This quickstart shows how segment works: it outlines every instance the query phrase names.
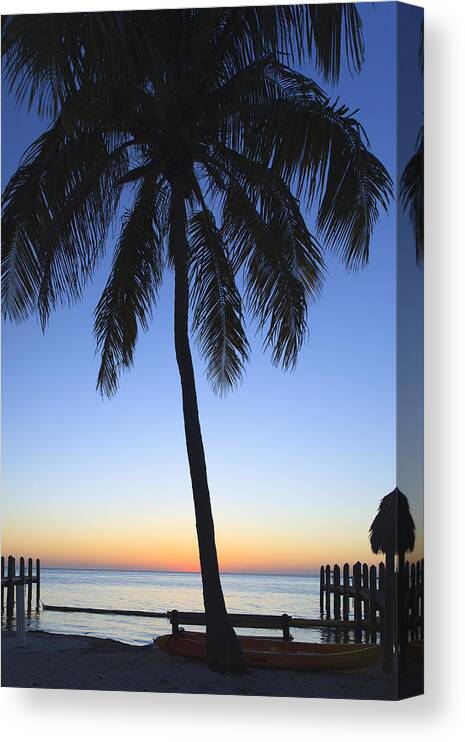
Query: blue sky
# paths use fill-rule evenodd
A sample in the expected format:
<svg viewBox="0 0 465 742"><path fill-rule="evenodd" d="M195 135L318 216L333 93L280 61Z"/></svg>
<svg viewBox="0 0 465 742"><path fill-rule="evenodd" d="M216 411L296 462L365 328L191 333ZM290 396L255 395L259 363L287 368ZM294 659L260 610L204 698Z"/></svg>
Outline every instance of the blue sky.
<svg viewBox="0 0 465 742"><path fill-rule="evenodd" d="M313 572L322 562L370 558L366 535L379 501L396 484L396 339L395 316L396 224L394 203L375 229L369 266L359 273L349 273L328 256L329 273L321 300L310 309L310 336L293 374L274 368L261 349L260 338L251 334L252 360L241 388L224 399L216 398L207 384L201 359L195 354L199 403L222 568ZM19 326L3 325L3 537L5 549L14 553L36 551L48 565L117 566L195 568L195 535L193 509L184 443L180 390L173 345L173 282L168 272L149 333L140 336L134 369L122 377L119 393L112 401L102 400L95 388L98 365L92 331L94 310L107 276L116 229L108 241L109 253L80 304L54 313L44 336L35 319ZM368 132L372 150L396 176L396 145L395 8L393 3L361 6L366 46L366 63L360 76L345 74L331 93L355 111ZM17 107L3 90L2 131L2 183L8 181L26 147L43 129L43 122ZM418 100L405 118L401 158L413 151L418 129ZM417 55L418 18L407 18L413 45L407 61L410 82L420 84ZM418 470L404 475L416 520L421 520L421 476ZM411 233L405 230L406 265L419 298ZM176 553L167 559L166 544ZM418 441L418 424L410 437ZM418 411L418 392L412 406Z"/></svg>

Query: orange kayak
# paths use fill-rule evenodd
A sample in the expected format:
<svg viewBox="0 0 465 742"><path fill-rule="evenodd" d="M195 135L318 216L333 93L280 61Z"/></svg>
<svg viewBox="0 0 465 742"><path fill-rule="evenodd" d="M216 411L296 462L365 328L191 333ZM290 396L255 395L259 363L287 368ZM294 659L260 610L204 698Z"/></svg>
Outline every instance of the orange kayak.
<svg viewBox="0 0 465 742"><path fill-rule="evenodd" d="M368 666L378 661L382 655L381 646L374 644L317 644L301 642L288 642L278 639L239 636L246 658L250 665L267 668L306 671L335 671L352 670ZM154 640L158 647L173 655L202 660L206 659L206 633L184 631L176 637L170 634L161 636Z"/></svg>

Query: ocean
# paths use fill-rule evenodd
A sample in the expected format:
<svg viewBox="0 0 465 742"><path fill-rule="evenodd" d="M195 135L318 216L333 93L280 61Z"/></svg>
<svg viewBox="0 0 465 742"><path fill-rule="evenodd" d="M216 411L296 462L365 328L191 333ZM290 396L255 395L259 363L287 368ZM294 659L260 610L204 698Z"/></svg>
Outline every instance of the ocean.
<svg viewBox="0 0 465 742"><path fill-rule="evenodd" d="M41 569L41 601L46 604L129 610L164 611L175 609L182 611L203 611L201 579L200 574L135 571L47 569ZM319 618L319 577L253 574L222 574L222 583L228 611L236 613L288 614L296 617ZM52 612L34 609L26 622L26 630L40 630L55 633L86 635L112 639L135 645L150 643L154 637L171 631L168 620L128 616ZM352 640L347 631L340 637L328 629L291 629L296 640L319 642L323 641ZM14 619L9 621L2 614L2 629L14 629ZM237 633L271 635L280 632L243 630Z"/></svg>

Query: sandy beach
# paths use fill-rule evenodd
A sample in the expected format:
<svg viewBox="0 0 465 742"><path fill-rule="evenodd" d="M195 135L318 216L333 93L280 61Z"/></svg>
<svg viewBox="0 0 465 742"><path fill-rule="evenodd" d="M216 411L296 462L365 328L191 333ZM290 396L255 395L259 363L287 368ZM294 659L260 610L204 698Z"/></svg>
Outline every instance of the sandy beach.
<svg viewBox="0 0 465 742"><path fill-rule="evenodd" d="M381 668L376 665L357 672L345 673L303 673L252 668L246 675L238 676L213 673L202 663L170 656L152 644L136 647L112 640L41 632L28 632L26 647L18 647L14 634L2 633L2 687L86 689L149 692L264 696L321 697L363 699L389 699L394 697L394 685L392 679L382 673ZM414 667L406 681L414 688L416 675Z"/></svg>

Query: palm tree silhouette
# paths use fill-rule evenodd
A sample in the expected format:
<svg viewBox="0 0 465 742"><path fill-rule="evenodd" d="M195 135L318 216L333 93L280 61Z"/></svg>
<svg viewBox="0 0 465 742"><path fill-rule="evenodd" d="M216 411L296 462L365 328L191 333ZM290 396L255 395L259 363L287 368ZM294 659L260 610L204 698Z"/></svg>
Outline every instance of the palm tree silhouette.
<svg viewBox="0 0 465 742"><path fill-rule="evenodd" d="M413 228L416 248L416 260L418 265L423 264L424 252L424 127L422 126L418 133L415 151L405 167L400 180L400 198L405 211L408 211ZM422 22L420 34L419 64L422 76L424 67L424 26Z"/></svg>
<svg viewBox="0 0 465 742"><path fill-rule="evenodd" d="M317 298L324 275L323 251L303 219L299 200L316 208L316 233L351 269L367 262L372 229L391 194L391 181L384 167L368 149L362 127L344 106L332 103L317 84L287 65L311 53L326 79L338 78L344 38L351 65L358 70L364 56L360 22L354 5L336 5L27 16L6 18L3 34L6 78L20 101L27 97L38 110L53 117L52 125L31 145L4 192L2 288L4 314L17 322L37 312L44 327L57 303L78 300L103 254L109 225L114 221L123 191L129 199L116 245L110 275L95 312L95 334L101 360L97 386L105 396L114 394L121 370L132 366L139 329L146 329L166 267L175 271L174 338L182 391L186 443L193 491L207 628L207 659L212 668L242 671L245 660L228 618L220 581L211 506L190 346L190 319L207 367L207 374L215 391L221 393L238 384L248 358L249 347L244 327L243 301L262 331L274 363L292 369L306 334L308 303Z"/></svg>
<svg viewBox="0 0 465 742"><path fill-rule="evenodd" d="M393 668L393 647L400 651L400 661L398 669L402 670L405 663L407 625L405 611L404 579L405 571L405 553L413 551L415 543L415 527L407 498L397 487L382 499L377 514L370 527L370 542L372 551L377 554L381 552L385 554L386 562L386 572L384 614L384 652L383 667L387 672L391 672ZM395 555L398 556L397 583L395 569Z"/></svg>

